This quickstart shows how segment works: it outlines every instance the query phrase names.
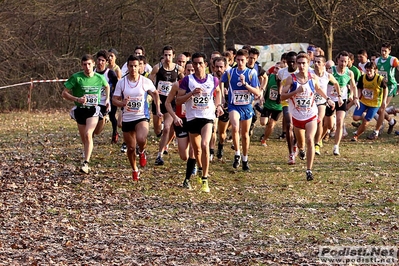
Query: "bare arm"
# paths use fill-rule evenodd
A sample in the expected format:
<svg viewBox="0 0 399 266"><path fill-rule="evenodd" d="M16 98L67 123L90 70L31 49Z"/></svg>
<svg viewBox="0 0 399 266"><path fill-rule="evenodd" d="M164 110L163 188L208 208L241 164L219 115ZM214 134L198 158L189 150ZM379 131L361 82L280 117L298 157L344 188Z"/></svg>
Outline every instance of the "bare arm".
<svg viewBox="0 0 399 266"><path fill-rule="evenodd" d="M160 109L160 101L159 94L157 90L151 91L147 90L148 94L152 97L154 103L155 103L157 115L158 117L162 117L163 115Z"/></svg>
<svg viewBox="0 0 399 266"><path fill-rule="evenodd" d="M152 70L148 78L155 84L156 80L156 74L158 73L159 69L159 63L155 65Z"/></svg>
<svg viewBox="0 0 399 266"><path fill-rule="evenodd" d="M293 83L292 81L292 77L290 76L286 79L285 80L285 84L286 85L282 86L282 82L277 82L280 83L279 87L279 91L281 86L281 100L285 100L290 98L297 93L298 93L297 91L289 92L290 89Z"/></svg>
<svg viewBox="0 0 399 266"><path fill-rule="evenodd" d="M172 107L171 103L175 98L178 93L179 89L179 82L174 82L172 86L172 88L170 92L167 97L165 104L165 107L166 109L173 118L174 120L178 118Z"/></svg>
<svg viewBox="0 0 399 266"><path fill-rule="evenodd" d="M217 86L215 90L216 92L215 102L216 108L217 117L218 117L224 114L224 111L222 105L222 94L219 86Z"/></svg>
<svg viewBox="0 0 399 266"><path fill-rule="evenodd" d="M77 102L81 104L85 104L86 102L86 97L82 96L84 97L79 97L73 96L71 91L69 89L65 88L62 93L62 97L67 100Z"/></svg>
<svg viewBox="0 0 399 266"><path fill-rule="evenodd" d="M178 94L176 98L176 104L180 105L184 103L191 98L194 94L194 92L195 90L192 91L188 93L187 94L186 90L180 88L178 92Z"/></svg>
<svg viewBox="0 0 399 266"><path fill-rule="evenodd" d="M112 104L118 107L125 107L128 101L128 98L125 98L122 102L122 97L120 96L115 96L115 94L112 98Z"/></svg>

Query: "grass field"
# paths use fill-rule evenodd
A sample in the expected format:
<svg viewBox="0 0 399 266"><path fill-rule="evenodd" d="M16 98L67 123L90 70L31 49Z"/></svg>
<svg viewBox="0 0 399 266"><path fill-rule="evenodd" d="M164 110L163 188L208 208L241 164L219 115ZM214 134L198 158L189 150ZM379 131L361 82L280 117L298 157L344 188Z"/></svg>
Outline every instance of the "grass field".
<svg viewBox="0 0 399 266"><path fill-rule="evenodd" d="M95 138L95 147L92 158L92 174L82 175L77 171L82 158L80 141L75 123L69 119L67 111L0 113L0 198L0 265L320 265L317 254L320 246L367 246L395 246L399 241L398 136L383 134L377 141L365 139L371 128L355 143L348 137L342 141L339 157L332 155L332 140L324 144L322 155L316 157L314 168L315 181L307 182L305 175L305 162L298 159L296 165L287 165L287 150L285 142L275 138L280 131L280 123L266 148L260 145L259 138L262 132L258 124L253 137L249 157L251 173L232 172L233 149L225 147L225 160L211 162L210 193L202 193L198 184L194 182L194 190L188 191L181 188L186 164L179 159L176 148L172 146L163 166L154 166L158 141L152 132L148 139L148 166L142 170L140 183L131 182L131 171L126 156L120 153L120 145L110 145L111 125L107 125L103 134ZM347 117L348 132L354 131Z"/></svg>

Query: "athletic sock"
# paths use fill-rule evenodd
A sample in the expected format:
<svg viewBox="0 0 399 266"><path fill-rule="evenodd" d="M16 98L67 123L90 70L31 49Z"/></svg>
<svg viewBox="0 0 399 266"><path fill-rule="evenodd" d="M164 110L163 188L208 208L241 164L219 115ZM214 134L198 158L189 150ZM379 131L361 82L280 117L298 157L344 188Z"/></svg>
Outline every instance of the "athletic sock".
<svg viewBox="0 0 399 266"><path fill-rule="evenodd" d="M196 160L197 159L189 158L188 158L186 166L186 179L190 179L192 173L194 168L195 168Z"/></svg>

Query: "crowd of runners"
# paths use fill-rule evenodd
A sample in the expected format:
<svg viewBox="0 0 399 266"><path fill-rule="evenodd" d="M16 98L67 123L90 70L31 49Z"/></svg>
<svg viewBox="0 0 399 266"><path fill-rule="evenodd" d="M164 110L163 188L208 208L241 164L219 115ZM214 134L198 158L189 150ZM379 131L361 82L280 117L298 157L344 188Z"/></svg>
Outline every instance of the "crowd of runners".
<svg viewBox="0 0 399 266"><path fill-rule="evenodd" d="M296 157L306 161L306 180L313 180L312 166L315 156L320 155L324 138L334 138L333 155L340 156L340 140L348 134L344 122L349 109L353 108L353 125L357 128L350 140L357 141L372 119L376 120L375 128L366 138L376 140L387 124L387 134L392 134L396 121L393 117L398 110L389 104L397 92L397 83L395 79L395 68L399 69L398 59L390 55L391 45L384 43L379 54L369 58L365 49L357 52L358 65L353 54L345 51L340 52L334 60L327 60L322 49L310 44L306 51L290 51L281 55L281 60L269 69L264 69L258 62L259 50L250 46L245 46L238 50L232 48L222 52L214 51L209 58L202 52L176 54L172 46L164 46L160 62L152 67L146 61L144 46L137 46L121 68L116 63L118 52L114 49L100 51L94 56L85 54L80 62L83 70L72 75L65 83L64 98L76 103L70 114L76 120L83 147L83 162L79 171L90 173L89 163L93 147L93 135L101 133L107 120L112 124L111 142L117 144L120 137L118 126L124 135L121 151L126 153L132 169L132 179L137 182L140 178L139 166L143 168L147 165L146 149L150 118L152 119L154 134L159 137L158 151L154 164L161 167L164 163L163 155L168 153L168 147L173 140L177 141L179 157L186 162L186 172L182 187L191 189L190 178L198 172L204 193L210 191L208 182L210 161L223 159L225 146L229 133L234 151L232 169L250 170L249 158L250 138L259 114L264 131L259 144L265 147L277 123L281 117L282 129L281 138L286 140L288 151L288 164L295 164Z"/></svg>

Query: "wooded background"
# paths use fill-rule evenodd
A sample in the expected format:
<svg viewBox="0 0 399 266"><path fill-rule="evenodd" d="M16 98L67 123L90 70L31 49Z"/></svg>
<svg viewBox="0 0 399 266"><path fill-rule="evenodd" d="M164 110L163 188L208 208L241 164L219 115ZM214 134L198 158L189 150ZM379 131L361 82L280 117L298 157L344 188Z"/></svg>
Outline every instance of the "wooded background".
<svg viewBox="0 0 399 266"><path fill-rule="evenodd" d="M73 73L80 70L80 57L87 52L93 54L102 49L116 48L119 52L117 64L122 65L136 45L144 45L150 65L158 61L164 45L171 45L176 49L176 53L202 51L209 55L213 50L222 51L236 43L243 43L253 45L264 45L276 43L304 42L316 44L324 50L329 59L342 49L356 54L359 49L366 49L369 53L378 52L382 42L389 42L393 44L392 55L398 55L399 47L395 45L399 40L397 15L399 0L344 0L286 0L282 1L260 0L170 0L166 1L146 0L117 0L111 1L95 0L0 0L0 17L2 22L0 26L0 59L0 86L4 86L37 79L67 78ZM65 107L71 105L61 99L62 83L36 84L32 96L32 108L39 109ZM1 111L27 109L28 86L0 89Z"/></svg>

